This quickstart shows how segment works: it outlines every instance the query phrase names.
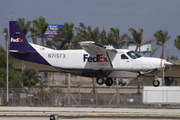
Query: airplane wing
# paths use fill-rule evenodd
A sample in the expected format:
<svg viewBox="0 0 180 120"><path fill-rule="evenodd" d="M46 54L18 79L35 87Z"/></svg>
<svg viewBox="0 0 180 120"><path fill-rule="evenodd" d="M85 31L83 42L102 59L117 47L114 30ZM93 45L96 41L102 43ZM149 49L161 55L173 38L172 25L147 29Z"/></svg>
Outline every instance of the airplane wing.
<svg viewBox="0 0 180 120"><path fill-rule="evenodd" d="M84 42L79 42L82 48L88 53L92 56L98 54L102 54L106 56L107 56L109 65L111 66L109 67L113 67L112 62L113 58L114 58L117 52L116 48L115 50L113 46L104 46L99 44L92 41L82 41ZM110 57L111 54L111 59ZM113 55L114 57L112 57Z"/></svg>

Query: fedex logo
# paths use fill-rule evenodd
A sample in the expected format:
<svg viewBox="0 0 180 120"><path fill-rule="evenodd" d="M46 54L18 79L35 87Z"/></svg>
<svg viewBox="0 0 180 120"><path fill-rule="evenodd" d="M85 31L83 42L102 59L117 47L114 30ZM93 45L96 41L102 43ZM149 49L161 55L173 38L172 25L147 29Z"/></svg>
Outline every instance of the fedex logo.
<svg viewBox="0 0 180 120"><path fill-rule="evenodd" d="M95 57L88 57L88 54L84 54L83 59L84 62L88 61L89 62L108 62L107 58L105 56L104 58L102 54L99 54Z"/></svg>
<svg viewBox="0 0 180 120"><path fill-rule="evenodd" d="M16 39L11 38L11 42L23 42L23 39L18 38Z"/></svg>

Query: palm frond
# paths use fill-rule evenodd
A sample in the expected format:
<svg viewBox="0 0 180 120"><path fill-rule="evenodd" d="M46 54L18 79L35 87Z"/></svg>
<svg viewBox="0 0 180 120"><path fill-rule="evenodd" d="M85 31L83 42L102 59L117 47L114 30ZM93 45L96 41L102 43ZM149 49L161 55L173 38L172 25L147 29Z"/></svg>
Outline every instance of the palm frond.
<svg viewBox="0 0 180 120"><path fill-rule="evenodd" d="M158 43L156 44L162 46L164 44L160 41L155 42Z"/></svg>
<svg viewBox="0 0 180 120"><path fill-rule="evenodd" d="M177 37L174 41L174 44L176 48L180 50L180 35L178 36Z"/></svg>
<svg viewBox="0 0 180 120"><path fill-rule="evenodd" d="M148 44L156 40L157 39L150 39L141 44L141 46L147 44Z"/></svg>
<svg viewBox="0 0 180 120"><path fill-rule="evenodd" d="M129 36L128 37L127 35L126 40L130 41L128 40L133 40L134 42L134 38L133 38Z"/></svg>
<svg viewBox="0 0 180 120"><path fill-rule="evenodd" d="M156 47L151 53L150 56L152 57L156 51L160 46Z"/></svg>
<svg viewBox="0 0 180 120"><path fill-rule="evenodd" d="M39 36L43 33L40 32L36 32L38 33L33 33L27 36L28 37L35 36Z"/></svg>

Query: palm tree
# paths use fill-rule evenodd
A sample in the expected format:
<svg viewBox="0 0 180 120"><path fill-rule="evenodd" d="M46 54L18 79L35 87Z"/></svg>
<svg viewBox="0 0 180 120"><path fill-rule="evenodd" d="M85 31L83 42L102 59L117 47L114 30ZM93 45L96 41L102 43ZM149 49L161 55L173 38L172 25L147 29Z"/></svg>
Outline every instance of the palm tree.
<svg viewBox="0 0 180 120"><path fill-rule="evenodd" d="M26 36L29 30L31 23L31 21L27 21L25 24L25 18L20 18L19 17L18 22L21 28L21 30L24 35L25 36Z"/></svg>
<svg viewBox="0 0 180 120"><path fill-rule="evenodd" d="M66 22L66 24L65 22L62 28L58 28L58 32L57 33L59 34L52 39L56 42L61 42L60 48L58 49L63 49L66 45L67 49L70 49L70 44L73 38L74 34L73 28L74 24L72 23L70 23L70 24Z"/></svg>
<svg viewBox="0 0 180 120"><path fill-rule="evenodd" d="M87 27L83 24L85 23L80 22L79 27L75 27L76 35L73 39L72 42L72 48L75 49L80 49L81 48L79 42L82 41L86 41L87 39Z"/></svg>
<svg viewBox="0 0 180 120"><path fill-rule="evenodd" d="M97 42L95 43L100 43L99 38L100 40L100 34L99 29L97 26L93 31L92 29L89 25L88 27L87 40Z"/></svg>
<svg viewBox="0 0 180 120"><path fill-rule="evenodd" d="M46 32L48 25L48 24L45 19L45 17L44 19L41 15L38 19L39 20L34 19L33 22L33 26L34 27L30 28L30 30L32 34L29 36L33 36L31 37L36 36L41 36L41 46L44 46L44 38L43 40L44 36L45 31ZM36 38L33 38L33 42L35 39Z"/></svg>
<svg viewBox="0 0 180 120"><path fill-rule="evenodd" d="M90 41L94 41L94 42L102 44L106 44L107 42L106 37L106 33L104 29L102 32L100 32L98 27L96 27L93 31L89 25L88 27L87 30L88 28L87 36L86 40Z"/></svg>
<svg viewBox="0 0 180 120"><path fill-rule="evenodd" d="M135 29L131 28L129 28L128 31L130 31L133 37L132 39L129 35L127 38L128 39L124 41L125 44L129 46L131 44L137 45L136 46L135 52L136 50L136 53L139 47L139 53L141 53L141 49L140 51L141 46L149 43L155 40L156 39L150 39L146 41L143 43L142 44L143 32L144 31L141 27L138 33Z"/></svg>
<svg viewBox="0 0 180 120"><path fill-rule="evenodd" d="M128 34L124 34L121 36L119 35L119 31L120 33L119 29L117 29L111 28L110 34L109 32L107 39L108 39L108 44L110 44L114 46L116 48L122 48L123 44L124 46L123 41L126 39L127 35Z"/></svg>
<svg viewBox="0 0 180 120"><path fill-rule="evenodd" d="M37 44L37 36L33 34L35 34L36 33L34 29L35 28L30 28L31 33L31 37L33 41L34 44Z"/></svg>
<svg viewBox="0 0 180 120"><path fill-rule="evenodd" d="M5 30L1 33L4 34L5 38L6 48L7 51L8 46L7 45L8 39L9 41L8 29L6 28L3 29Z"/></svg>
<svg viewBox="0 0 180 120"><path fill-rule="evenodd" d="M79 27L75 27L76 33L78 35L74 36L80 39L80 41L86 39L87 37L87 27L83 24L85 23L80 22Z"/></svg>
<svg viewBox="0 0 180 120"><path fill-rule="evenodd" d="M168 37L168 32L166 29L164 32L161 30L157 31L156 31L154 35L154 36L156 40L156 44L160 46L162 46L162 51L161 58L164 59L164 44L167 43L165 42L169 40L171 36L169 35ZM157 50L157 49L156 48L156 50Z"/></svg>
<svg viewBox="0 0 180 120"><path fill-rule="evenodd" d="M23 72L22 76L22 80L25 87L26 85L29 89L29 92L31 87L31 86L37 84L39 81L37 74L39 72L33 68L26 68Z"/></svg>
<svg viewBox="0 0 180 120"><path fill-rule="evenodd" d="M178 38L174 40L175 43L173 44L177 47L176 48L180 50L180 35L176 37Z"/></svg>
<svg viewBox="0 0 180 120"><path fill-rule="evenodd" d="M100 34L101 38L100 36L100 42L102 45L106 45L104 44L108 45L109 44L108 39L106 36L106 32L103 28L103 30Z"/></svg>
<svg viewBox="0 0 180 120"><path fill-rule="evenodd" d="M25 24L25 18L19 18L18 21L19 24L22 32L24 35L25 36L26 36L29 30L31 23L31 21L27 21ZM25 62L26 61L22 60L22 73L24 71L25 67Z"/></svg>
<svg viewBox="0 0 180 120"><path fill-rule="evenodd" d="M135 51L137 52L137 51L139 47L139 53L141 53L141 49L140 49L142 45L144 45L149 43L155 40L156 39L150 39L148 40L143 43L142 44L143 32L144 31L141 27L138 33L135 29L132 28L129 28L128 31L130 31L133 37L132 39L129 35L125 41L122 42L127 45L133 44L137 46L136 47ZM140 94L140 78L138 78L137 94Z"/></svg>

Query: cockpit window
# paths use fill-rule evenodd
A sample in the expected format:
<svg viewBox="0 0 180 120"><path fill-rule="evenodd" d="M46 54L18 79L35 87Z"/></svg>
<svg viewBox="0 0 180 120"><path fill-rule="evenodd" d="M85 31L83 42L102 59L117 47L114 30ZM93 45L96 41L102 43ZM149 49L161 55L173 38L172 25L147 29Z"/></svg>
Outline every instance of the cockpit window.
<svg viewBox="0 0 180 120"><path fill-rule="evenodd" d="M141 56L141 55L133 51L130 51L126 53L133 59L140 58Z"/></svg>
<svg viewBox="0 0 180 120"><path fill-rule="evenodd" d="M121 59L128 59L128 57L124 54L122 54L121 57Z"/></svg>

